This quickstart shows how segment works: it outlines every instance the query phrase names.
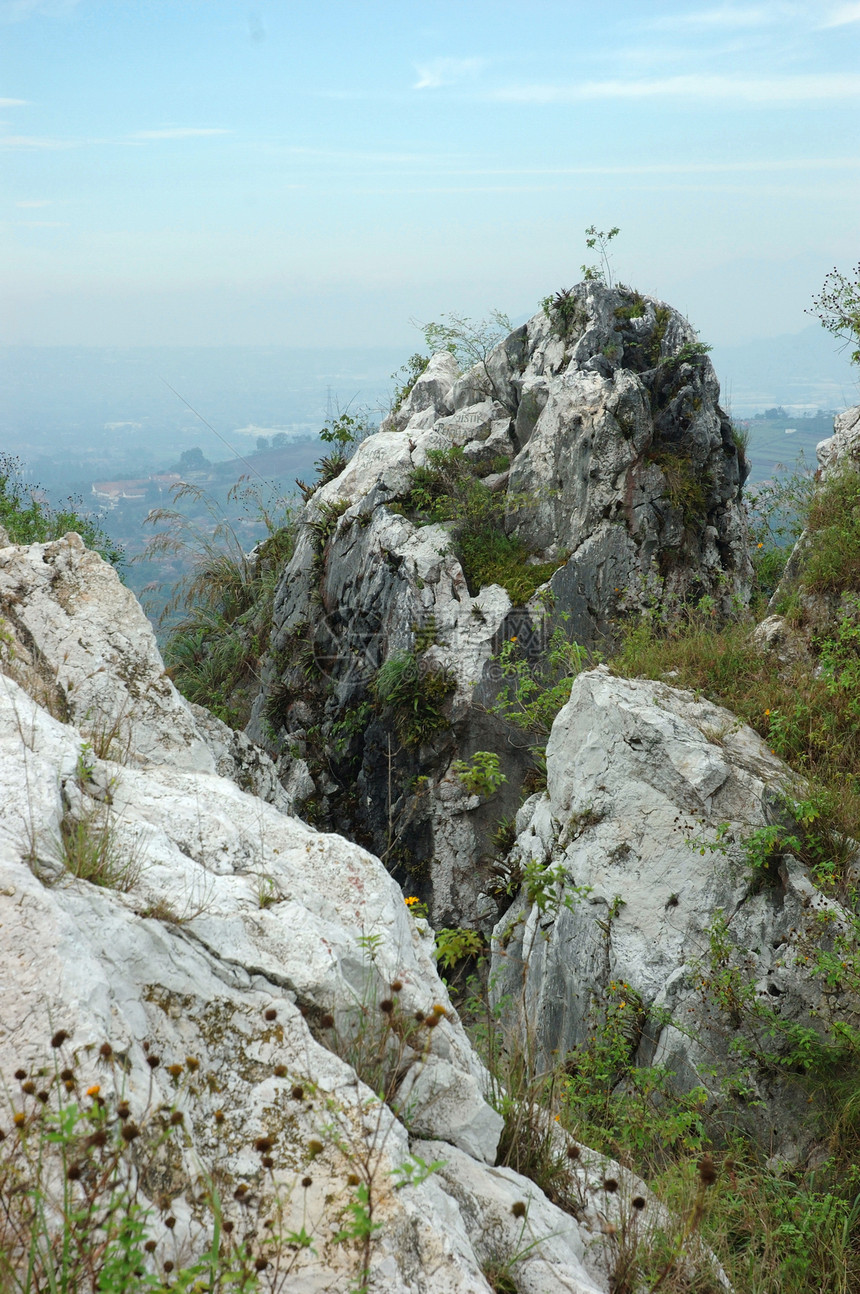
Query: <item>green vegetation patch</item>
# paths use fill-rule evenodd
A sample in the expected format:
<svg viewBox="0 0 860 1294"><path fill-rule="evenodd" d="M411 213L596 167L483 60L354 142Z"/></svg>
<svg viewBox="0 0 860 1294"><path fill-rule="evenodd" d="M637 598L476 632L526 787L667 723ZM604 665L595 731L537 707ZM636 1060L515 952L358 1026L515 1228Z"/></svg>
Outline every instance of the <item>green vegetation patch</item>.
<svg viewBox="0 0 860 1294"><path fill-rule="evenodd" d="M150 514L151 523L164 526L149 543L145 556L181 553L190 559L189 575L177 586L161 617L164 623L173 620L163 653L168 672L184 697L203 706L232 727L241 728L249 717L252 694L257 690L259 661L267 648L272 627L274 596L282 568L292 554L295 538L292 520L281 500L265 501L257 490L235 487L230 497L241 499L250 515L264 524L268 537L250 554L246 554L239 533L222 515L213 500L195 486L185 484L174 491L177 500L188 494L204 504L212 520L212 529L198 527L176 509L159 509Z"/></svg>
<svg viewBox="0 0 860 1294"><path fill-rule="evenodd" d="M522 540L505 532L505 514L510 508L527 507L531 501L525 497L491 490L481 478L483 468L467 459L462 447L453 446L449 449L428 451L427 466L415 469L409 494L400 501L399 507L421 524L453 522L452 534L454 551L462 567L469 591L473 596L488 584L498 584L505 588L514 605L524 605L542 584L546 583L562 562L529 563L534 554ZM510 463L504 455L488 466L495 471L504 471Z"/></svg>
<svg viewBox="0 0 860 1294"><path fill-rule="evenodd" d="M829 476L816 492L810 505L807 522L808 548L804 555L803 586L812 592L839 593L847 590L860 592L860 474L850 466Z"/></svg>
<svg viewBox="0 0 860 1294"><path fill-rule="evenodd" d="M58 539L70 531L79 534L86 546L97 552L107 561L117 568L125 560L122 548L113 542L92 515L80 510L78 502L70 499L66 508L54 509L40 497L37 487L26 485L23 480L21 460L0 452L0 523L7 531L10 541L15 544L43 543Z"/></svg>
<svg viewBox="0 0 860 1294"><path fill-rule="evenodd" d="M401 742L407 746L419 745L450 728L450 720L444 712L444 704L456 689L456 681L451 673L435 663L420 659L414 652L400 651L394 653L381 665L372 682L371 689L380 711L390 718Z"/></svg>

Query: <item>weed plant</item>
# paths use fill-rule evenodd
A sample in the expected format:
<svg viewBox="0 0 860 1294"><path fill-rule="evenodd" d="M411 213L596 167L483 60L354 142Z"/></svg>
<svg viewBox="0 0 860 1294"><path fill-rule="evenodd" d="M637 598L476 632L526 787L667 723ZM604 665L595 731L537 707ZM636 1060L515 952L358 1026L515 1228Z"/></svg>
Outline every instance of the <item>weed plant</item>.
<svg viewBox="0 0 860 1294"><path fill-rule="evenodd" d="M291 513L281 499L268 500L242 481L227 496L242 503L265 528L267 538L248 555L235 528L201 489L189 483L173 488L175 502L187 497L203 504L212 521L211 529L199 527L176 509L158 508L149 514L147 524L164 526L151 540L144 555L147 560L160 555L181 553L191 557L191 572L177 586L161 617L170 627L163 654L168 671L181 692L191 701L205 706L230 726L241 727L249 718L251 698L258 685L258 664L267 646L272 625L274 594L283 565L293 553L294 535Z"/></svg>
<svg viewBox="0 0 860 1294"><path fill-rule="evenodd" d="M169 1291L205 1291L209 1294L284 1294L291 1289L301 1255L341 1249L351 1270L350 1294L367 1294L382 1202L404 1186L419 1185L442 1164L411 1156L391 1170L387 1147L394 1123L388 1108L407 1121L416 1112L415 1099L400 1092L404 1076L421 1070L447 1009L438 1003L428 1012L408 1013L400 1007L401 980L393 981L382 996L373 962L378 937L363 940L368 969L365 994L348 1012L308 1014L308 1020L324 1044L349 1063L375 1094L343 1107L308 1078L292 1075L283 1064L275 1064L272 1076L288 1103L315 1123L318 1131L299 1152L300 1166L295 1169L296 1147L280 1152L276 1130L249 1140L244 1160L256 1165L236 1184L217 1162L194 1183L164 1172L164 1163L177 1158L190 1135L210 1141L221 1136L229 1118L221 1108L211 1112L212 1087L194 1056L167 1064L150 1042L143 1043L151 1080L147 1095L133 1101L122 1096L126 1061L105 1041L95 1061L105 1077L88 1083L67 1031L56 1031L46 1063L19 1067L0 1087L0 1289L6 1294L165 1294ZM345 1180L348 1193L335 1204L333 1193L311 1211L307 1197L316 1159L324 1159L333 1186ZM194 1220L184 1236L166 1181L188 1199ZM168 1075L175 1094L172 1104L157 1100L155 1071ZM263 1012L267 1031L278 1014L269 1007Z"/></svg>
<svg viewBox="0 0 860 1294"><path fill-rule="evenodd" d="M444 710L445 703L456 689L455 679L444 667L421 659L413 652L401 651L394 653L382 664L374 677L371 688L380 711L389 717L401 742L406 746L420 745L450 728L450 721Z"/></svg>

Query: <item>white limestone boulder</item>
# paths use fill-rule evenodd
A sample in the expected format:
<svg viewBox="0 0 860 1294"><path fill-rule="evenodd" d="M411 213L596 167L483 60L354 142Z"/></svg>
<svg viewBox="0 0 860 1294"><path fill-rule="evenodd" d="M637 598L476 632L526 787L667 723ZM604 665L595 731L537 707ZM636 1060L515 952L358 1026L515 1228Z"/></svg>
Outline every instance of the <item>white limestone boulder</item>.
<svg viewBox="0 0 860 1294"><path fill-rule="evenodd" d="M492 981L497 999L510 998L512 1015L548 1061L561 1061L586 1044L611 1007L626 1010L625 1033L631 1061L666 1065L680 1091L701 1087L717 1105L722 1081L743 1074L748 1112L762 1134L789 1154L800 1152L812 1136L805 1090L787 1076L776 1057L787 1046L788 1032L767 1029L768 1010L787 1026L811 1029L824 1039L836 1021L857 1009L847 992L834 995L816 970L814 950L851 931L850 914L815 888L803 865L789 853L767 858L757 871L748 861L744 842L756 831L786 818L780 795L802 789L761 739L726 710L661 683L617 678L600 666L579 676L553 727L547 747L548 791L527 801L517 821L518 837L508 865L536 864L563 877L560 889L548 880L551 903L531 904L524 891L495 928ZM719 991L721 958L736 969L736 982L749 987L745 1010Z"/></svg>

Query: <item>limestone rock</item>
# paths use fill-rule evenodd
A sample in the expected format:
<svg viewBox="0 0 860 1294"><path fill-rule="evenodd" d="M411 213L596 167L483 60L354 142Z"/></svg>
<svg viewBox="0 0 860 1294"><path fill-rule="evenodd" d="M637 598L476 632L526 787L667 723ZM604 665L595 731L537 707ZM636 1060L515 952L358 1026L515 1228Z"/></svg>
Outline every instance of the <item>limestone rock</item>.
<svg viewBox="0 0 860 1294"><path fill-rule="evenodd" d="M316 784L307 813L375 849L406 889L426 901L435 925L470 924L489 931L494 904L485 894L495 823L516 811L520 786L533 764L523 735L493 713L500 689L499 650L513 639L527 660L539 661L556 626L587 647L604 646L618 614L708 598L721 610L748 600L751 571L740 491L747 468L722 409L714 370L686 320L660 301L590 281L574 288L560 308L541 312L498 345L484 361L460 376L449 353L435 355L400 410L360 446L340 476L318 489L304 507L293 557L283 572L275 601L275 626L247 733L275 756L287 750L306 762ZM469 585L459 555L458 521L426 525L410 496L412 481L439 450L457 450L499 503L489 526L521 545L522 563L546 566L547 582L522 606L500 584ZM374 701L372 685L380 665L412 652L418 677L436 672L438 722L425 740L405 741ZM498 752L507 781L493 796L452 815L445 797L452 764L482 749Z"/></svg>
<svg viewBox="0 0 860 1294"><path fill-rule="evenodd" d="M6 545L0 556L0 621L7 639L2 643L4 669L56 717L77 727L93 752L116 761L143 765L168 763L174 768L220 773L288 812L293 803L268 755L243 734L234 732L201 707L187 705L166 674L151 626L134 596L121 582L115 570L72 533L59 540L30 546Z"/></svg>
<svg viewBox="0 0 860 1294"><path fill-rule="evenodd" d="M562 875L561 889L547 876L551 898L543 912L522 893L495 929L492 980L498 999L511 995L520 1024L549 1062L582 1048L612 1008L617 1020L622 1009L626 1044L635 1063L666 1065L681 1091L701 1086L718 1105L720 1080L743 1070L747 1105L739 1117L754 1121L760 1134L793 1155L801 1151L811 1137L805 1093L763 1056L767 1016L750 1014L756 1004L786 1023L820 1032L852 1003L834 1000L815 968L811 950L850 928L849 914L815 888L801 863L789 854L761 859L757 872L747 860L743 841L781 816L779 791L791 785L790 773L759 737L725 710L664 684L616 678L602 666L580 675L552 730L547 748L548 792L527 802L517 823L520 832L509 865L535 862ZM736 967L733 983L747 1006L719 987L722 966ZM776 1036L767 1044L775 1054L782 1044Z"/></svg>
<svg viewBox="0 0 860 1294"><path fill-rule="evenodd" d="M824 475L835 468L844 464L850 463L856 466L860 465L860 405L856 405L837 415L834 421L834 435L818 444L816 452L820 467Z"/></svg>
<svg viewBox="0 0 860 1294"><path fill-rule="evenodd" d="M306 1227L315 1248L292 1250L289 1289L305 1294L344 1289L355 1280L359 1254L337 1237L355 1195L350 1173L370 1181L377 1223L371 1258L372 1288L379 1294L473 1294L490 1289L482 1273L490 1214L502 1198L491 1167L502 1121L484 1099L486 1078L438 976L427 939L382 863L357 845L313 830L236 782L243 765L265 795L271 771L171 689L127 691L128 664L146 681L164 678L156 650L148 651L139 610L108 567L71 539L59 545L4 550L7 595L15 571L14 638L28 653L4 658L0 684L0 1062L6 1093L16 1109L37 1101L12 1085L11 1074L22 1067L35 1075L55 1061L74 1068L77 1100L92 1083L109 1106L124 1097L141 1132L134 1149L144 1203L159 1200L149 1225L156 1240L155 1263L201 1253L209 1234L198 1196L217 1173L224 1216L244 1227L281 1201L283 1231ZM358 1025L384 1038L388 1013L378 1005L393 995L402 1020L433 1016L436 1027L417 1026L394 1058L403 1083L392 1108L380 1102L354 1066ZM565 1216L564 1240L548 1235L554 1209L533 1184L527 1185L546 1266L552 1288L607 1293L608 1282L587 1277L580 1261L587 1239ZM128 740L102 759L84 736L84 692L95 664L108 705L127 697ZM417 1133L432 1139L428 1161L455 1156L457 1190L440 1171L422 1180ZM58 656L62 611L82 639ZM165 1141L164 1122L171 1111L182 1113L181 1135ZM272 1172L262 1169L258 1138L271 1140ZM165 755L168 705L179 758ZM126 663L117 640L123 627L132 646ZM52 1051L50 1039L58 1028L68 1036ZM183 760L179 743L184 734L193 754ZM502 1173L507 1193L521 1188ZM164 1225L166 1201L176 1226Z"/></svg>

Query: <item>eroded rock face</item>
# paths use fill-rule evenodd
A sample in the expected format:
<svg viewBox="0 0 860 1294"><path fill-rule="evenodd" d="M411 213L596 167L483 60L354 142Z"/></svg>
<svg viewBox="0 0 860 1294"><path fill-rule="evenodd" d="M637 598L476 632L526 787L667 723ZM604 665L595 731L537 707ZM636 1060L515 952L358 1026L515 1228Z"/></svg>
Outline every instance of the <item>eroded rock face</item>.
<svg viewBox="0 0 860 1294"><path fill-rule="evenodd" d="M306 1227L316 1248L297 1252L288 1287L302 1294L346 1289L356 1276L356 1249L335 1239L356 1197L350 1174L370 1174L379 1230L372 1245L372 1288L379 1294L473 1294L490 1288L482 1273L484 1198L497 1194L491 1168L502 1120L483 1098L486 1078L437 975L427 932L410 917L398 888L379 860L339 836L321 834L214 771L216 763L235 764L222 735L171 689L139 608L108 566L70 537L58 544L0 551L0 565L15 593L11 626L27 653L5 658L0 690L0 1071L10 1093L15 1069L52 1074L54 1059L75 1066L78 1100L92 1083L109 1104L122 1095L143 1131L135 1146L144 1199L168 1201L173 1230L154 1212L155 1263L203 1250L208 1222L195 1197L216 1173L225 1214L244 1228L248 1209L232 1193L243 1183L263 1218L277 1187L284 1203L283 1231ZM395 1109L380 1103L349 1061L349 1040L361 1018L377 1031L387 1015L377 1004L394 995L400 1019L414 1022L410 1040L397 1054L404 1102ZM441 1175L404 1186L396 1170L409 1163L416 1135L444 1144L469 1171L455 1194ZM565 1246L552 1243L550 1290L606 1291L580 1261L592 1237L569 1222ZM121 704L127 740L101 759L85 735L88 703L81 700L96 673L102 714ZM170 1110L183 1113L181 1135L154 1152ZM90 867L97 842L100 873L89 880L69 873L73 865ZM273 1170L264 1173L254 1141L270 1138ZM552 1208L531 1185L536 1216ZM58 1028L68 1035L58 1052L49 1043ZM65 655L59 646L62 625L70 636ZM36 1102L16 1089L13 1104ZM132 645L126 661L116 635ZM417 1026L416 1011L436 1024Z"/></svg>
<svg viewBox="0 0 860 1294"><path fill-rule="evenodd" d="M725 710L661 683L614 678L601 666L578 676L568 703L555 720L547 750L548 790L527 801L517 818L518 837L508 865L560 869L561 887L546 881L553 899L542 912L523 892L495 929L492 985L499 1000L509 995L512 1014L548 1062L573 1056L613 1018L636 1065L666 1065L680 1091L703 1086L715 1108L725 1099L724 1082L743 1090L743 1103L726 1115L753 1122L764 1141L791 1156L803 1151L814 1134L805 1090L781 1072L778 1056L787 1050L786 1036L769 1028L767 1010L783 1023L825 1033L828 1025L855 1007L815 972L816 951L851 931L849 914L815 888L802 864L789 854L764 857L757 868L749 862L743 841L781 816L778 792L788 784L789 772L754 732Z"/></svg>
<svg viewBox="0 0 860 1294"><path fill-rule="evenodd" d="M586 646L605 645L617 613L708 598L723 610L748 600L750 569L740 491L746 468L718 399L717 380L688 323L659 301L588 282L517 330L471 371L458 375L450 354L436 355L399 411L361 445L342 474L317 490L304 509L298 542L276 596L273 644L247 732L273 753L289 752L308 763L315 785L304 812L373 847L407 888L426 900L435 924L491 925L496 908L483 894L492 825L515 810L531 762L524 736L492 713L499 689L498 652L514 638L525 658L539 659L555 625ZM522 545L523 562L546 564L547 582L520 607L499 584L470 588L458 554L457 522L423 525L410 492L416 470L426 467L429 453L457 448L498 502L494 526ZM419 671L446 671L451 687L438 703L442 721L426 740L406 742L374 702L371 685L380 666L403 651L415 653ZM452 812L452 763L479 750L496 751L508 781L489 803L475 797Z"/></svg>

